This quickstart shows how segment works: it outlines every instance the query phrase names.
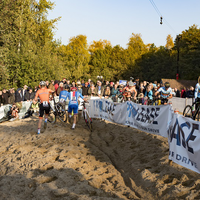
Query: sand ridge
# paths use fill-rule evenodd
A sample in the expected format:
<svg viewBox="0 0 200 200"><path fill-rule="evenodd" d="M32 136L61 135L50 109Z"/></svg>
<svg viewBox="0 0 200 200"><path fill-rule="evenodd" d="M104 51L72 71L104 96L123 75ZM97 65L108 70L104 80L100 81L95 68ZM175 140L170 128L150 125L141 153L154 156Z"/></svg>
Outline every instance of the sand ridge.
<svg viewBox="0 0 200 200"><path fill-rule="evenodd" d="M48 124L47 130L43 133L39 135L34 134L37 128L37 117L32 117L27 119L11 122L5 122L0 124L0 161L1 165L0 170L0 199L18 199L22 200L29 199L90 199L158 199L200 199L200 175L174 163L168 165L168 145L167 138L150 134L128 127L111 123L103 120L93 120L94 131L90 133L82 119L80 119L75 130L71 130L69 125L63 124L59 121L55 124Z"/></svg>

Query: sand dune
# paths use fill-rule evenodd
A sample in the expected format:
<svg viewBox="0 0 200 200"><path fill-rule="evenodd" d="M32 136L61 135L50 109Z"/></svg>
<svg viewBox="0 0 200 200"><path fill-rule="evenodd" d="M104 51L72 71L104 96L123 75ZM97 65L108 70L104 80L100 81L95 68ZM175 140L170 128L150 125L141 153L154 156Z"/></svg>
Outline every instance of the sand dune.
<svg viewBox="0 0 200 200"><path fill-rule="evenodd" d="M43 133L39 135L34 134L37 128L37 118L33 117L27 119L11 122L5 122L0 124L0 139L1 143L0 148L0 199L15 199L20 200L35 199L41 200L64 199L96 200L123 199L200 199L200 175L176 164L169 165L168 160L168 143L166 138L142 132L132 128L119 125L100 120L93 120L94 131L90 133L81 118L76 128L73 132L69 125L58 122L54 125L48 124L47 130Z"/></svg>

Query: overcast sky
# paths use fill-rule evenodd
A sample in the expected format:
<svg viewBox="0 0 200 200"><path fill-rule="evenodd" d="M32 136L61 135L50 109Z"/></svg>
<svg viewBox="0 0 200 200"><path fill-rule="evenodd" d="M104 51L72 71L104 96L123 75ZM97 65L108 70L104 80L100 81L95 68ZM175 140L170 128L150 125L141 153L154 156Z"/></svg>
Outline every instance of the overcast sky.
<svg viewBox="0 0 200 200"><path fill-rule="evenodd" d="M81 34L87 36L88 44L91 44L93 40L97 41L101 39L111 41L112 46L119 45L124 48L127 48L127 44L132 33L136 34L140 33L144 43L146 44L150 43L154 43L157 47L166 45L166 38L169 33L175 39L176 35L187 29L195 23L199 29L200 19L200 0L72 0L52 0L55 4L55 8L51 11L49 11L48 19L53 19L61 16L61 19L58 23L54 38L61 40L62 44L67 45L70 38ZM160 24L160 14L163 18L163 25Z"/></svg>

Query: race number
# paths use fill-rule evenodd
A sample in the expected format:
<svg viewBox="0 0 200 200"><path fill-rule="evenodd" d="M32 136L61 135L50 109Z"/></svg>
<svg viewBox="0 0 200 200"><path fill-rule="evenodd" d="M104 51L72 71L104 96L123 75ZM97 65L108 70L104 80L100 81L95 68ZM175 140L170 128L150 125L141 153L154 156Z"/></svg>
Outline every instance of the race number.
<svg viewBox="0 0 200 200"><path fill-rule="evenodd" d="M47 101L43 101L43 107L48 107L49 105Z"/></svg>

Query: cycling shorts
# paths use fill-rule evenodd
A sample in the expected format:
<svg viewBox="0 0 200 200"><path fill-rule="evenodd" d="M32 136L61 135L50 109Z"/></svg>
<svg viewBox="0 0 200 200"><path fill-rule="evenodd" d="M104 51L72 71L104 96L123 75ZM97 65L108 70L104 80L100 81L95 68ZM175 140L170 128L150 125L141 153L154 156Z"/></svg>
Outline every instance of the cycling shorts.
<svg viewBox="0 0 200 200"><path fill-rule="evenodd" d="M78 105L76 104L72 104L68 106L68 113L72 113L72 109L73 111L73 112L75 115L78 114Z"/></svg>
<svg viewBox="0 0 200 200"><path fill-rule="evenodd" d="M166 99L162 98L161 100L161 104L164 105L164 103L168 103L168 99Z"/></svg>
<svg viewBox="0 0 200 200"><path fill-rule="evenodd" d="M44 111L46 115L48 115L50 111L50 104L48 104L44 106L42 102L39 106L40 110L39 111L39 118L43 118L44 114Z"/></svg>

